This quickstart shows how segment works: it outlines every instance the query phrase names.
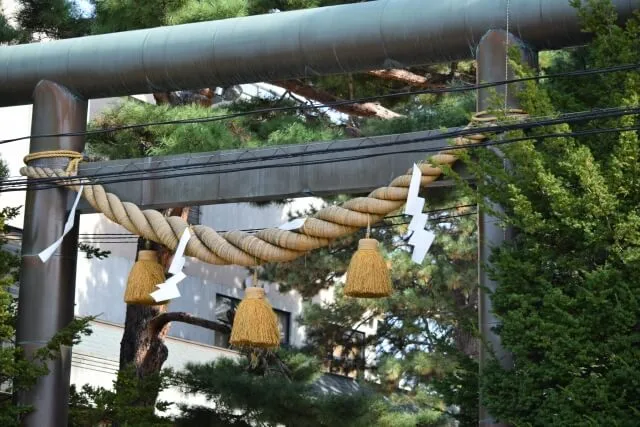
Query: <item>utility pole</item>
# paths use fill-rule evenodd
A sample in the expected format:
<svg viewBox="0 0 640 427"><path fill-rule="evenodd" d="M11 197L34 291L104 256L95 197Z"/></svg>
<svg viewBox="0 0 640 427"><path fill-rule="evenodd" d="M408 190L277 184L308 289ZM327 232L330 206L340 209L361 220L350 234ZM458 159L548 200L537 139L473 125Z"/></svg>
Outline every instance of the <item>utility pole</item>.
<svg viewBox="0 0 640 427"><path fill-rule="evenodd" d="M479 285L478 311L479 315L479 330L481 339L479 355L480 373L489 358L496 357L502 366L507 369L513 365L511 356L502 346L500 338L492 329L499 323L493 313L491 296L497 287L497 283L489 279L485 268L489 263L489 257L493 248L500 246L504 242L510 240L513 232L499 223L499 219L492 216L479 207L478 223L479 249L478 259ZM482 38L477 49L477 84L507 80L515 78L513 71L508 65L507 54L509 47L517 46L521 53L522 60L531 67L537 67L537 53L531 50L520 40L503 30L490 30ZM505 107L509 109L519 108L517 94L518 86L514 84L493 89L482 89L478 91L477 106L477 111L485 111L495 106L491 104L496 93L505 101ZM503 427L507 424L499 423L480 404L479 427ZM495 150L499 156L501 151ZM495 211L500 208L494 206Z"/></svg>
<svg viewBox="0 0 640 427"><path fill-rule="evenodd" d="M60 187L51 189L27 191L22 246L21 273L18 304L17 345L23 348L26 356L30 357L41 348L61 329L73 321L79 215L76 219L74 228L67 234L63 242L50 259L44 264L37 254L61 237L73 197L72 191ZM48 364L49 374L40 378L35 386L27 391L19 393L17 400L18 404L33 406L34 411L25 417L22 425L30 427L67 426L71 360L71 347L60 348L61 357ZM42 81L37 84L33 96L33 105L31 135L51 134L86 131L88 101L77 97L64 87L49 81ZM30 153L52 150L69 150L83 152L86 136L49 137L30 139ZM29 165L65 169L69 160L65 158L33 160Z"/></svg>

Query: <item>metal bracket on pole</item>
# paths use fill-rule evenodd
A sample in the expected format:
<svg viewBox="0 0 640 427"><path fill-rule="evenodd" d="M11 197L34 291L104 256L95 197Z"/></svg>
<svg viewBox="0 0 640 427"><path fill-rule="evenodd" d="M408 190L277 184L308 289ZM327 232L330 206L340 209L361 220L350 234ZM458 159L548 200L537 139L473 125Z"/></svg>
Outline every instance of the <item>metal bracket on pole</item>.
<svg viewBox="0 0 640 427"><path fill-rule="evenodd" d="M500 338L493 329L499 324L492 310L491 294L497 289L497 283L489 279L485 267L489 263L489 259L492 249L500 245L511 238L512 230L506 229L499 223L499 219L488 214L479 208L478 222L479 250L478 256L479 290L478 306L480 337L480 371L489 357L496 357L504 368L512 367L512 357L502 346ZM479 43L477 50L477 82L481 83L507 80L515 78L507 60L508 46L519 46L523 61L533 67L537 67L537 53L527 48L524 43L512 35L502 30L491 30L486 33ZM505 102L505 108L519 108L517 94L518 87L512 84L494 89L483 89L478 92L477 111L483 111L489 109L496 92ZM500 427L506 425L498 422L480 404L479 427Z"/></svg>
<svg viewBox="0 0 640 427"><path fill-rule="evenodd" d="M22 250L21 274L18 305L17 344L23 348L27 357L31 356L46 344L61 329L73 321L78 233L78 220L51 258L44 264L37 254L61 236L73 195L72 191L62 188L44 190L27 190ZM27 391L17 394L18 404L33 406L34 410L22 420L25 427L67 426L71 360L71 348L60 348L60 357L48 364L49 374L39 379L36 385ZM41 81L34 90L31 135L77 132L86 130L87 116L87 101L77 97L61 85L48 81ZM70 150L82 152L85 144L85 135L31 139L30 153L51 150ZM32 165L60 168L66 167L67 158L33 160Z"/></svg>

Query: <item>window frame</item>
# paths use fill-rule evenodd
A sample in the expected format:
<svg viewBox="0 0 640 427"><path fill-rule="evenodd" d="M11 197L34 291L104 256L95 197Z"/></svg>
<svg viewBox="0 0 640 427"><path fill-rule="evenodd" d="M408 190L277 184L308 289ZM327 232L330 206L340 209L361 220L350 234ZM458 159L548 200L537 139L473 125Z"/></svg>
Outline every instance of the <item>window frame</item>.
<svg viewBox="0 0 640 427"><path fill-rule="evenodd" d="M278 317L278 323L281 328L280 332L281 334L281 345L286 346L291 345L291 312L290 312L273 307L273 310ZM217 312L219 305L218 303L220 299L226 299L233 302L235 307L242 301L235 297L220 293L215 293L215 307L214 311L216 320L220 319ZM229 348L229 344L225 347L220 345L219 344L214 336L214 345L225 348ZM229 335L231 334L225 334L227 338L224 340L228 343ZM281 315L284 319L284 322L281 322ZM220 332L215 332L216 337Z"/></svg>

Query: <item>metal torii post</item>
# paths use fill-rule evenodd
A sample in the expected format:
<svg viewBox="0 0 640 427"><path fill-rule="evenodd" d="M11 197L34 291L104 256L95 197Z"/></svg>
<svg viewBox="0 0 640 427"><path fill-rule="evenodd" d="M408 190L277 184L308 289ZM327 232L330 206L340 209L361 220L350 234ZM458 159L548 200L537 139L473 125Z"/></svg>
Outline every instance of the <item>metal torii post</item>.
<svg viewBox="0 0 640 427"><path fill-rule="evenodd" d="M73 321L74 311L75 283L79 217L76 218L75 226L52 257L44 264L38 257L38 253L56 241L62 234L73 193L65 188L57 188L40 191L27 190L22 248L21 274L19 292L17 335L17 345L23 348L27 357L32 355L46 344L61 329ZM36 385L27 391L20 393L17 398L19 404L33 406L34 411L25 417L22 425L38 427L67 425L71 361L71 348L60 348L61 357L48 364L49 374L39 379ZM76 97L64 87L49 81L41 81L34 90L31 135L37 135L85 131L87 122L87 101ZM59 149L82 152L85 144L85 135L61 137L47 137L32 139L30 145L30 153ZM65 168L68 158L34 160L31 165Z"/></svg>
<svg viewBox="0 0 640 427"><path fill-rule="evenodd" d="M492 309L491 294L496 290L497 283L489 279L486 270L483 266L488 264L492 248L498 246L511 238L512 231L501 226L498 219L493 217L479 209L478 222L479 252L478 256L479 290L478 307L480 338L479 356L480 371L493 350L493 355L497 358L503 367L508 368L512 366L511 355L502 347L500 337L492 330L498 323ZM537 53L526 46L522 41L502 30L490 30L482 38L477 49L477 83L483 83L514 79L513 70L508 66L507 57L508 46L516 46L520 49L523 61L530 66L537 67ZM517 85L512 84L507 87L503 86L493 89L483 89L478 92L477 111L483 111L492 107L491 102L495 92L503 96L507 88L507 96L505 100L507 108L519 108L519 102L517 96ZM480 406L479 427L501 427L506 425L498 422L487 412L486 408Z"/></svg>

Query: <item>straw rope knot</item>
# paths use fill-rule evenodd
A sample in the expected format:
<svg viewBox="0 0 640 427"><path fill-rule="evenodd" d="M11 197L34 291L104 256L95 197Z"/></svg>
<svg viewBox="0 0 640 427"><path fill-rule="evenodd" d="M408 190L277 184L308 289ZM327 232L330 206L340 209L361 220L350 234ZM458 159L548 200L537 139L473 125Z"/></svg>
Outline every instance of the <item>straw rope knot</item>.
<svg viewBox="0 0 640 427"><path fill-rule="evenodd" d="M83 155L78 152L70 150L49 150L29 154L24 157L24 162L27 166L32 161L44 159L61 158L68 158L69 162L65 171L70 176L76 175L79 163L83 160Z"/></svg>
<svg viewBox="0 0 640 427"><path fill-rule="evenodd" d="M254 266L269 262L283 262L292 261L310 251L327 245L333 240L355 232L369 224L378 222L385 216L403 206L407 198L412 170L408 169L405 174L396 178L387 186L376 189L367 196L354 198L339 206L329 206L322 209L313 216L307 218L301 230L293 231L270 228L262 230L253 235L240 231L233 231L221 234L211 228L201 225L190 226L193 232L186 248L185 254L210 264L227 265ZM134 234L163 245L174 251L184 230L189 224L180 217L166 217L156 210L143 210L132 203L122 201L114 194L107 192L103 186L86 178L76 178L78 162L83 158L80 153L69 151L50 151L30 154L25 159L25 163L37 159L55 157L67 157L71 159L66 169L54 169L27 165L21 169L21 174L30 178L54 180L58 185L65 186L77 191L80 184L85 184L83 196L94 209ZM442 176L444 168L449 167L458 160L457 149L449 149L432 156L418 166L422 173L421 185L425 187ZM494 123L497 117L484 111L474 115L467 129ZM465 145L483 142L488 137L479 133L455 138L455 145ZM522 119L527 116L523 110L506 110L507 117L511 119Z"/></svg>

